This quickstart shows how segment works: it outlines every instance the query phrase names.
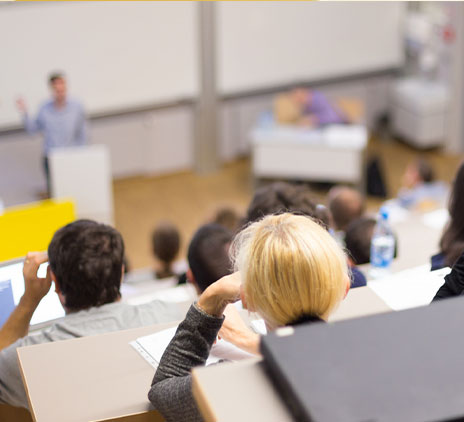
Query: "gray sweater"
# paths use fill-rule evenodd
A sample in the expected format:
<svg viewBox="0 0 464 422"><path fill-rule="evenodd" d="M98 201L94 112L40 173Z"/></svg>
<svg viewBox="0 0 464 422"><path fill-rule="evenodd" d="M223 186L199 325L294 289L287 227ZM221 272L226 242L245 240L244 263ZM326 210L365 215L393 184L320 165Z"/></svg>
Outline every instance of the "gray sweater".
<svg viewBox="0 0 464 422"><path fill-rule="evenodd" d="M154 406L163 416L167 422L199 422L203 421L192 394L192 386L191 369L196 366L204 365L209 355L212 346L223 323L224 319L211 316L205 313L194 304L190 308L184 320L179 326L174 337L165 351L153 379L151 388L148 394L148 398Z"/></svg>

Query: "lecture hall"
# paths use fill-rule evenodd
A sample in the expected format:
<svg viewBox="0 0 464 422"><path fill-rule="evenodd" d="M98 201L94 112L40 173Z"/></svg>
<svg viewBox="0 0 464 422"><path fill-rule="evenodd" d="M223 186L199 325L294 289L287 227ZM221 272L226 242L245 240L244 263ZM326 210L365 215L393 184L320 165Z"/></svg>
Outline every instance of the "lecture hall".
<svg viewBox="0 0 464 422"><path fill-rule="evenodd" d="M0 422L282 422L439 421L464 420L464 337L460 337L464 315L464 201L464 2L289 1L1 1L0 8Z"/></svg>

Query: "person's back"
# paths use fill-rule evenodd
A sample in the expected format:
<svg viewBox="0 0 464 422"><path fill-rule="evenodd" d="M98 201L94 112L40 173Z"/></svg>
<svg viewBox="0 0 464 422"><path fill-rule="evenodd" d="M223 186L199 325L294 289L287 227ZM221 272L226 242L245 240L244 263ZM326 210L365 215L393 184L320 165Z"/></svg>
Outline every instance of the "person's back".
<svg viewBox="0 0 464 422"><path fill-rule="evenodd" d="M57 231L49 247L48 254L50 271L46 278L55 282L55 289L66 312L65 317L47 329L24 337L20 334L12 338L11 344L0 351L0 402L27 408L28 404L17 362L16 348L24 346L81 337L143 326L180 319L182 315L176 307L158 301L136 306L131 306L120 301L120 285L122 276L124 247L122 238L116 230L108 226L85 220L81 220L70 224ZM37 266L33 279L29 277L31 265L37 255L30 254L26 260L24 272L26 287L25 298L31 285L43 283L45 279L37 279ZM11 319L16 317L12 314L0 331L0 340L5 339L8 328L11 339ZM23 330L27 334L28 321ZM26 310L32 315L34 308Z"/></svg>

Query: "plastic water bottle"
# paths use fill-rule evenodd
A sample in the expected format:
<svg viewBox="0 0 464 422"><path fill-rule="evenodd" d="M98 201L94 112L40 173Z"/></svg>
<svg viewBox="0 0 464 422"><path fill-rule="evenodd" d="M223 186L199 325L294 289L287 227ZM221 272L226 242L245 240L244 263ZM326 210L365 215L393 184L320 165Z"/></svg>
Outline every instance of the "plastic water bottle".
<svg viewBox="0 0 464 422"><path fill-rule="evenodd" d="M371 266L370 275L374 278L380 278L389 274L392 261L393 261L395 246L395 239L388 221L388 212L386 208L382 207L380 210L376 226L375 226L371 242L370 259Z"/></svg>

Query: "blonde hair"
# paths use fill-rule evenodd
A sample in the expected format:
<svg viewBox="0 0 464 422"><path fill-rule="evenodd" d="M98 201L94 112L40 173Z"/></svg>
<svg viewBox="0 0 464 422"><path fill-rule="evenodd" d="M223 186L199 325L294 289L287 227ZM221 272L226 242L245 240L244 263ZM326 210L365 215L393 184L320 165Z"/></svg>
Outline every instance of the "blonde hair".
<svg viewBox="0 0 464 422"><path fill-rule="evenodd" d="M343 298L347 284L348 273L346 256L342 250L328 232L309 217L286 213L279 215L270 215L249 226L237 235L232 244L231 252L235 270L241 272L247 306L259 313L273 327L283 326L305 314L316 316L323 318L329 315Z"/></svg>

